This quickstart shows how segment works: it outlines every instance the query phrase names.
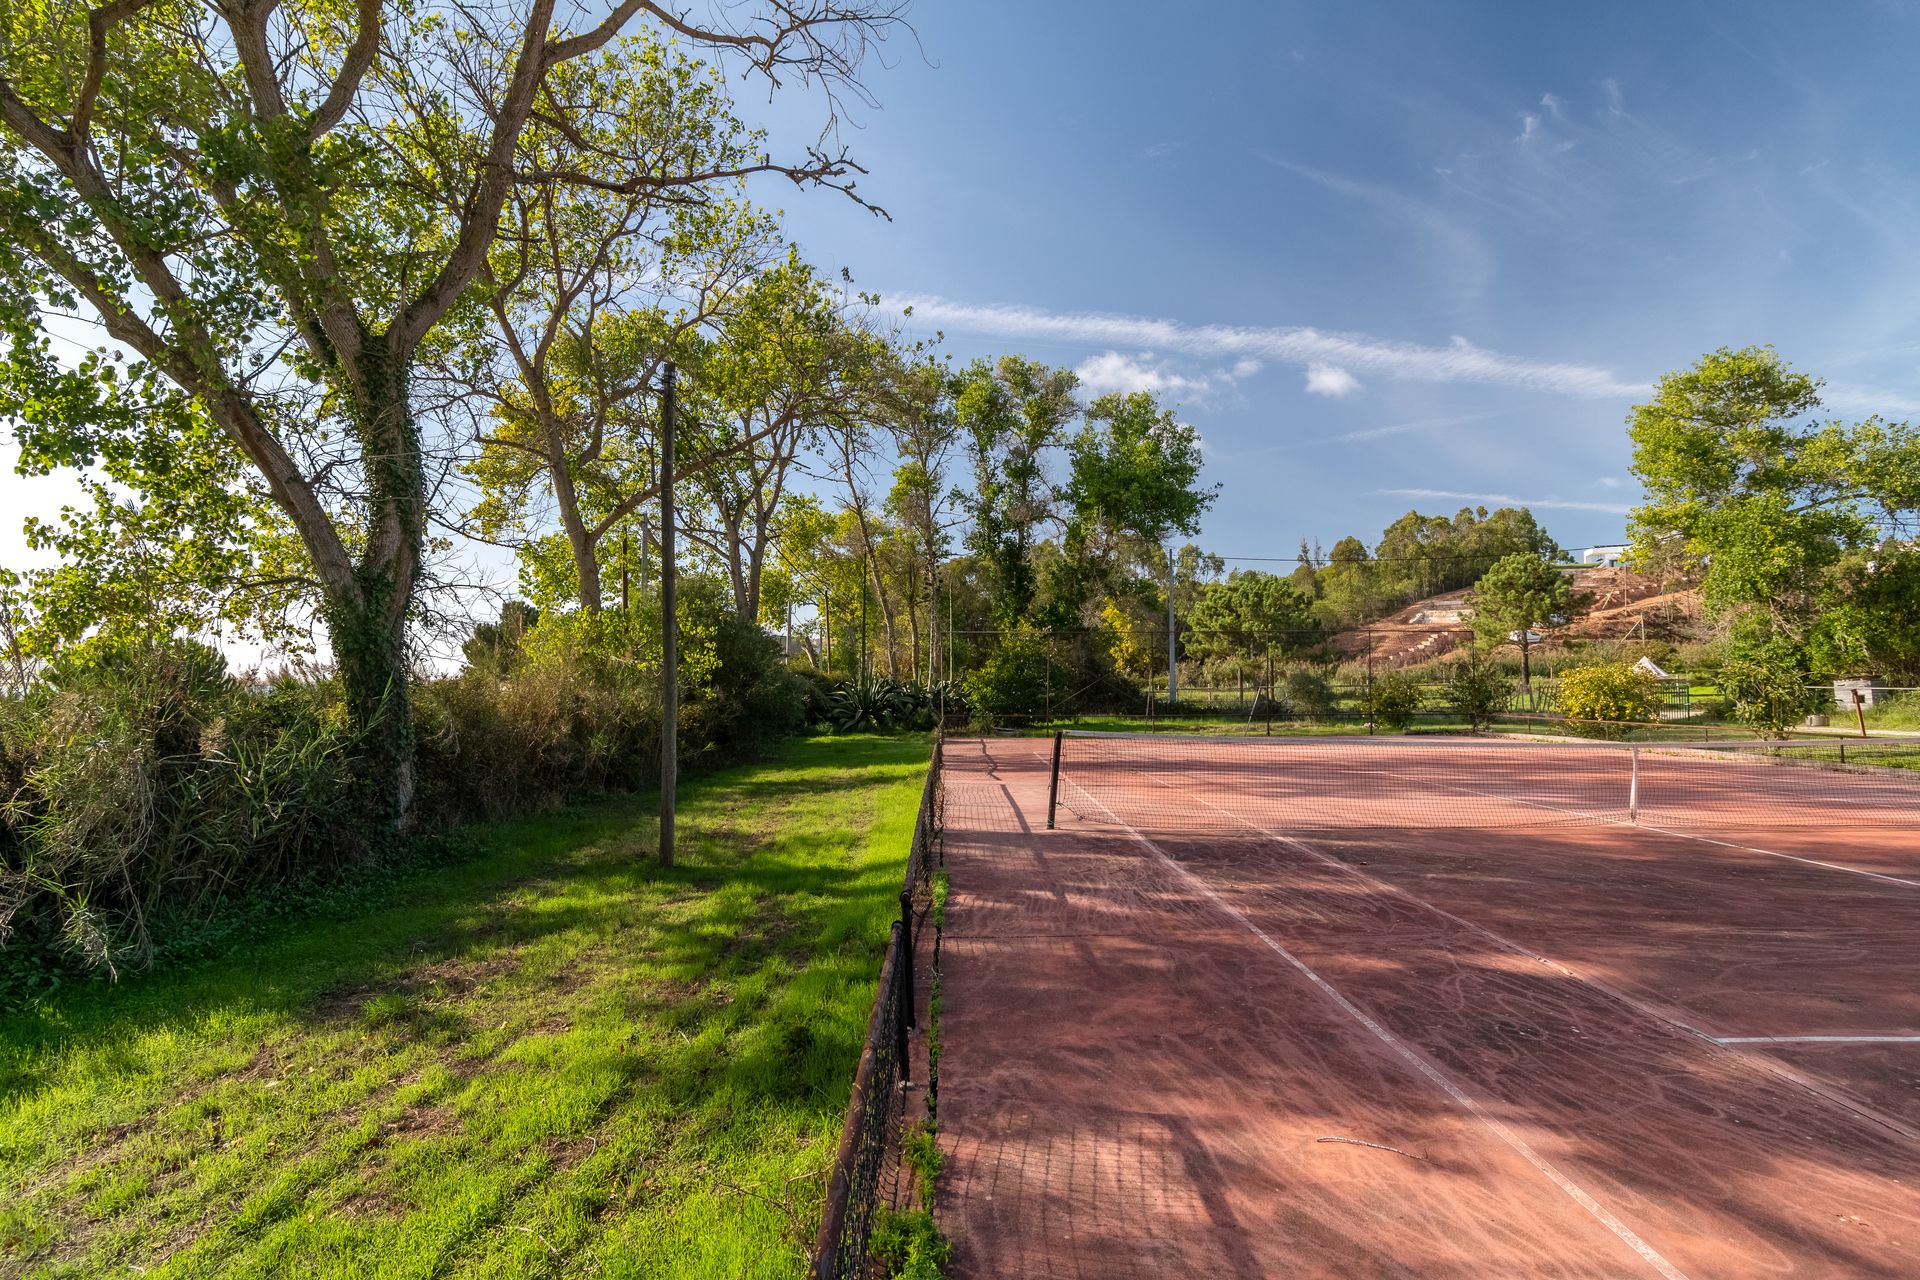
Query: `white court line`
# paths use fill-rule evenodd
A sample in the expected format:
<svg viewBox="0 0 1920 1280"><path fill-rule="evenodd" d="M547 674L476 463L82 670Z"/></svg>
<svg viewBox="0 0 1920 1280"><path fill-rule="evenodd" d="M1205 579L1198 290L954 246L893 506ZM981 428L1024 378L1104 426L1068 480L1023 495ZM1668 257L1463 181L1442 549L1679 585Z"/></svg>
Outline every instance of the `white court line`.
<svg viewBox="0 0 1920 1280"><path fill-rule="evenodd" d="M1464 1088L1387 1029L1215 891L1207 882L1164 852L1159 846L1113 814L1107 807L1078 784L1072 783L1081 794L1176 874L1316 986L1318 991L1446 1094L1614 1234L1666 1280L1687 1280L1686 1276L1629 1227L1468 1094Z"/></svg>
<svg viewBox="0 0 1920 1280"><path fill-rule="evenodd" d="M1754 846L1712 838L1678 829L1641 822L1628 822L1591 812L1563 807L1483 790L1420 779L1421 785L1442 790L1450 790L1547 810L1634 830L1648 830L1723 847L1769 856L1861 876L1910 888L1920 888L1920 882L1815 859L1796 856ZM1355 766L1362 771L1390 778L1404 779L1405 775L1384 770Z"/></svg>
<svg viewBox="0 0 1920 1280"><path fill-rule="evenodd" d="M1423 899L1406 888L1362 870L1297 838L1261 826L1209 802L1190 789L1182 794L1272 841L1298 850L1385 893L1403 898L1430 912L1482 936L1511 953L1527 958L1564 976L1586 984L1638 1012L1702 1040L1721 1046L1768 1042L1781 1037L1717 1037L1692 1024L1663 1005L1643 1000L1602 980L1586 975L1483 926ZM1891 1130L1912 1141L1920 1141L1920 1131L1864 1103L1832 1092L1784 1063L1763 1054L1741 1054L1747 1061L1837 1108ZM1153 780L1170 789L1175 787L1156 774ZM1787 1037L1783 1039L1822 1039L1826 1037ZM1910 1038L1920 1043L1920 1035Z"/></svg>
<svg viewBox="0 0 1920 1280"><path fill-rule="evenodd" d="M1718 1044L1829 1043L1851 1044L1856 1043L1920 1043L1920 1035L1775 1035L1771 1036L1744 1036L1708 1037Z"/></svg>

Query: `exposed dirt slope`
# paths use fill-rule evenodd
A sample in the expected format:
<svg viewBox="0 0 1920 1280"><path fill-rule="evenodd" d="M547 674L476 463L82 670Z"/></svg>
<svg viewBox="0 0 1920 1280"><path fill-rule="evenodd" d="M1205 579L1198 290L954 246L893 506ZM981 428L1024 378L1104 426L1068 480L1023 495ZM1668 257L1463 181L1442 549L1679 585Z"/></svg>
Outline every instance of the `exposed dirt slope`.
<svg viewBox="0 0 1920 1280"><path fill-rule="evenodd" d="M1614 567L1570 570L1578 589L1594 597L1590 609L1569 626L1553 632L1554 638L1595 639L1684 639L1695 630L1702 614L1699 593L1694 590L1664 590L1661 580ZM1364 658L1371 647L1377 669L1418 665L1449 654L1471 640L1469 593L1459 590L1423 599L1384 619L1336 635L1331 641L1332 650L1345 659Z"/></svg>

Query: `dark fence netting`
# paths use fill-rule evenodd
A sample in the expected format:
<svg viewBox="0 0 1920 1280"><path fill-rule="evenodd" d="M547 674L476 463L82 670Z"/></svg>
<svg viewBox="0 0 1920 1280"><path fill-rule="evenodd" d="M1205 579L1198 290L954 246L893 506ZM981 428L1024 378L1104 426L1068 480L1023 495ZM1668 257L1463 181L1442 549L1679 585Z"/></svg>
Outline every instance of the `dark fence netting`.
<svg viewBox="0 0 1920 1280"><path fill-rule="evenodd" d="M936 740L915 826L900 902L900 918L892 925L877 992L834 1165L810 1274L813 1280L860 1280L870 1274L869 1245L878 1209L901 1207L912 1180L902 1169L902 1138L910 1121L908 1099L912 1084L923 1083L931 1094L933 1081L913 1082L912 1036L916 1029L916 955L923 952L929 966L937 951L937 939L921 947L922 931L932 918L934 870L940 855L942 783L942 745Z"/></svg>

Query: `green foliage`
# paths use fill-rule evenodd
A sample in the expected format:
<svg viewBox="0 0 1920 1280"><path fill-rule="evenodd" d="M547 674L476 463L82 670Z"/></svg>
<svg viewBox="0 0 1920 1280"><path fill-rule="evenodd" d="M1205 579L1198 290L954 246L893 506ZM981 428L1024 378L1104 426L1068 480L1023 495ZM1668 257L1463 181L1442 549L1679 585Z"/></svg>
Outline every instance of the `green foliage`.
<svg viewBox="0 0 1920 1280"><path fill-rule="evenodd" d="M1635 468L1649 499L1632 515L1637 557L1656 567L1679 567L1700 575L1705 602L1715 613L1754 621L1760 632L1803 644L1831 613L1845 611L1815 643L1824 660L1849 666L1882 661L1901 666L1920 655L1920 622L1885 607L1913 596L1911 551L1891 539L1920 512L1920 431L1873 417L1857 423L1809 421L1820 405L1818 380L1792 370L1770 346L1711 352L1690 369L1668 374L1629 418Z"/></svg>
<svg viewBox="0 0 1920 1280"><path fill-rule="evenodd" d="M1396 731L1407 729L1422 705L1424 697L1422 684L1414 674L1404 671L1391 671L1377 677L1363 697L1363 707L1369 720Z"/></svg>
<svg viewBox="0 0 1920 1280"><path fill-rule="evenodd" d="M1470 650L1446 666L1444 695L1447 707L1476 730L1484 727L1509 706L1511 691L1505 672L1478 651Z"/></svg>
<svg viewBox="0 0 1920 1280"><path fill-rule="evenodd" d="M1632 663L1622 660L1576 667L1561 674L1554 694L1554 708L1571 721L1582 722L1571 726L1578 732L1604 737L1621 737L1630 731L1631 724L1650 722L1658 712L1660 701L1658 683L1654 677L1635 668Z"/></svg>
<svg viewBox="0 0 1920 1280"><path fill-rule="evenodd" d="M229 897L316 864L360 856L366 839L346 822L352 735L327 691L291 685L254 693L228 678L218 654L195 644L164 642L82 650L54 665L45 684L8 710L1 771L18 780L0 812L0 849L14 849L0 883L0 917L25 945L51 946L106 971L151 960L154 920L163 915L208 913Z"/></svg>
<svg viewBox="0 0 1920 1280"><path fill-rule="evenodd" d="M1473 608L1473 626L1483 641L1498 646L1516 632L1521 651L1523 683L1531 679L1530 655L1535 628L1560 624L1585 602L1577 597L1566 575L1536 555L1520 552L1501 558L1479 579L1468 598Z"/></svg>
<svg viewBox="0 0 1920 1280"><path fill-rule="evenodd" d="M1184 647L1188 654L1200 658L1219 657L1234 660L1247 672L1260 671L1267 656L1286 657L1312 643L1311 601L1278 575L1257 571L1235 571L1226 580L1207 585L1185 618Z"/></svg>
<svg viewBox="0 0 1920 1280"><path fill-rule="evenodd" d="M0 699L0 915L12 932L0 943L50 951L105 970L148 964L161 926L205 918L235 897L366 856L373 842L353 802L356 740L337 685L284 683L261 690L230 680L217 653L195 644L86 645L63 656L24 699ZM523 634L521 655L505 675L497 666L471 668L455 678L417 683L411 693L419 741L418 819L439 826L552 806L572 796L655 785L660 735L658 668L630 659L658 629L658 615L545 618ZM689 769L754 757L802 724L806 688L781 665L774 641L733 614L722 594L692 579L682 623L689 636L681 733Z"/></svg>
<svg viewBox="0 0 1920 1280"><path fill-rule="evenodd" d="M1303 544L1301 566L1288 577L1293 586L1316 601L1315 614L1332 627L1353 626L1388 614L1412 600L1469 586L1501 558L1522 553L1544 561L1556 558L1560 549L1526 508L1464 508L1450 518L1410 512L1386 528L1373 550L1353 535L1340 539L1327 554L1325 566L1315 566L1318 555Z"/></svg>
<svg viewBox="0 0 1920 1280"><path fill-rule="evenodd" d="M1785 737L1786 730L1820 705L1823 699L1818 691L1810 686L1811 679L1804 652L1782 637L1774 637L1737 644L1733 657L1717 672L1717 680L1724 693L1732 700L1735 719L1767 737Z"/></svg>
<svg viewBox="0 0 1920 1280"><path fill-rule="evenodd" d="M523 657L523 641L526 633L539 619L540 609L515 599L504 602L497 622L476 624L469 639L463 643L462 653L469 667L503 678L511 673Z"/></svg>
<svg viewBox="0 0 1920 1280"><path fill-rule="evenodd" d="M940 1280L951 1257L951 1246L941 1232L931 1212L925 1209L898 1211L882 1206L877 1210L869 1246L870 1253L887 1267L885 1275L896 1280Z"/></svg>
<svg viewBox="0 0 1920 1280"><path fill-rule="evenodd" d="M1323 672L1307 669L1297 669L1287 673L1284 684L1284 697L1294 715L1317 721L1329 718L1337 706L1337 697L1331 682Z"/></svg>
<svg viewBox="0 0 1920 1280"><path fill-rule="evenodd" d="M112 1275L168 1254L167 1273L265 1275L293 1269L318 1277L430 1275L457 1251L460 1271L539 1276L598 1268L609 1275L785 1280L801 1275L824 1193L822 1144L839 1130L864 1035L927 762L924 740L828 737L785 743L769 763L691 778L681 793L682 866L667 870L648 860L652 797L620 797L462 835L459 847L368 878L353 872L177 963L133 981L69 983L41 1006L0 1015L7 1106L0 1115L0 1230L9 1269Z"/></svg>
<svg viewBox="0 0 1920 1280"><path fill-rule="evenodd" d="M1066 710L1068 688L1048 636L1032 627L1021 627L1002 636L998 646L980 667L964 679L968 702L977 716L987 724L1024 724L1050 713Z"/></svg>
<svg viewBox="0 0 1920 1280"><path fill-rule="evenodd" d="M921 687L884 676L861 676L839 687L828 699L827 720L839 732L888 732L903 728L931 728L929 691Z"/></svg>

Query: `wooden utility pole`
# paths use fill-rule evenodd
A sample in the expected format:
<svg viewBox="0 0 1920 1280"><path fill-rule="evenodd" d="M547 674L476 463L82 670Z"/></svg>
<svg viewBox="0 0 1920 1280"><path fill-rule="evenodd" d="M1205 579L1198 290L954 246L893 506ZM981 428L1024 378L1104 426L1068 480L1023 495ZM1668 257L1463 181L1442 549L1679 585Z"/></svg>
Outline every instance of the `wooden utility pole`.
<svg viewBox="0 0 1920 1280"><path fill-rule="evenodd" d="M675 366L669 362L664 370L660 462L661 524L662 694L661 789L659 804L659 859L662 866L673 866L675 850L675 809L677 778L677 730L679 693L677 679L677 568L675 554L674 480L675 437L677 422Z"/></svg>

